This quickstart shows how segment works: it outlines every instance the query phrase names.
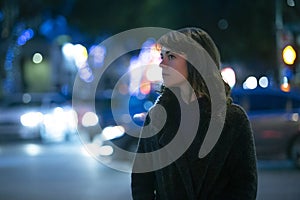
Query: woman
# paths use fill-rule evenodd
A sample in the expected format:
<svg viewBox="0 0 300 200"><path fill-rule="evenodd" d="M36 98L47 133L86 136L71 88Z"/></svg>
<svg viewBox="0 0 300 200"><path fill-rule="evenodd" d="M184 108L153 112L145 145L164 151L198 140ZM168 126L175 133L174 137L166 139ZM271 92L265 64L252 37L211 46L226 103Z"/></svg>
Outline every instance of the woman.
<svg viewBox="0 0 300 200"><path fill-rule="evenodd" d="M220 56L217 48L210 36L200 28L185 28L178 31L173 31L163 36L158 42L162 48L161 54L162 58L160 65L162 69L163 83L161 94L147 116L139 142L137 156L133 168L131 188L133 199L149 200L154 199L170 200L203 199L255 199L257 191L257 178L256 157L253 136L250 124L244 110L237 105L232 104L230 97L230 88L222 79L219 71L220 63Z"/></svg>

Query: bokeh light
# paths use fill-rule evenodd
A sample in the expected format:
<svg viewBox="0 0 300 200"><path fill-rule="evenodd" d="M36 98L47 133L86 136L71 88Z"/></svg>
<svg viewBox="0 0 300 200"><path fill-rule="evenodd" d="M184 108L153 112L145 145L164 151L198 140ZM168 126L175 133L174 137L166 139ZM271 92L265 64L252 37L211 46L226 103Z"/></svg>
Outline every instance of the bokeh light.
<svg viewBox="0 0 300 200"><path fill-rule="evenodd" d="M287 77L283 77L281 85L280 84L280 89L285 92L290 92L290 88L291 90L290 85L290 84Z"/></svg>
<svg viewBox="0 0 300 200"><path fill-rule="evenodd" d="M38 64L42 62L43 61L43 57L41 53L35 53L32 58L32 61L36 64Z"/></svg>
<svg viewBox="0 0 300 200"><path fill-rule="evenodd" d="M249 76L243 84L243 88L246 89L255 89L257 86L257 81L256 77L252 76Z"/></svg>
<svg viewBox="0 0 300 200"><path fill-rule="evenodd" d="M234 85L236 84L236 77L235 73L233 69L229 67L225 67L227 68L224 68L221 70L221 74L223 79L231 88L235 86Z"/></svg>
<svg viewBox="0 0 300 200"><path fill-rule="evenodd" d="M282 55L282 57L285 63L289 65L293 65L296 59L296 52L294 48L290 45L286 46L283 50Z"/></svg>
<svg viewBox="0 0 300 200"><path fill-rule="evenodd" d="M82 121L82 125L85 127L89 127L94 126L98 124L98 116L93 112L86 112L83 116Z"/></svg>
<svg viewBox="0 0 300 200"><path fill-rule="evenodd" d="M266 76L262 76L259 80L259 86L263 88L267 88L269 85L269 81L267 77Z"/></svg>

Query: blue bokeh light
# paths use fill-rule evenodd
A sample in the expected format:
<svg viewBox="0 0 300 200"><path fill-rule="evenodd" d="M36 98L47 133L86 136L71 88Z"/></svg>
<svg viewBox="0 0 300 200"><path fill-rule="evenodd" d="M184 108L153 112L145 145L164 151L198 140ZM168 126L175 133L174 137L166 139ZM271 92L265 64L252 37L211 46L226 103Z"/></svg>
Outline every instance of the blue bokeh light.
<svg viewBox="0 0 300 200"><path fill-rule="evenodd" d="M34 32L33 30L29 28L29 29L24 30L18 38L17 40L17 44L20 46L25 45L27 41L33 38L34 36Z"/></svg>

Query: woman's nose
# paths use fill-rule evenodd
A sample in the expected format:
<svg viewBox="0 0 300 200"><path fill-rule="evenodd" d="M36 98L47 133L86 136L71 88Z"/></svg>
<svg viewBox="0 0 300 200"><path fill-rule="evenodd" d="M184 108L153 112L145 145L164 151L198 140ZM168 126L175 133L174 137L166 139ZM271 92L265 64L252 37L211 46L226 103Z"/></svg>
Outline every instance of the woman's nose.
<svg viewBox="0 0 300 200"><path fill-rule="evenodd" d="M162 59L159 65L161 68L166 67L167 67L167 63L165 58L162 58Z"/></svg>

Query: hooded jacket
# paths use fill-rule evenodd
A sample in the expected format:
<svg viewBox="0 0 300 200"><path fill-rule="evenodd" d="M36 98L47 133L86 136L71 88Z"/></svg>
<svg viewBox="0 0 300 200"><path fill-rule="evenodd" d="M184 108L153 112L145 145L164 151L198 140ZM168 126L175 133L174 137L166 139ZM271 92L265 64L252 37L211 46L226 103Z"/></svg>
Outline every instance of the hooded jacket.
<svg viewBox="0 0 300 200"><path fill-rule="evenodd" d="M192 103L199 103L200 117L197 132L191 144L186 151L182 152L182 155L173 162L163 168L143 173L132 173L131 178L131 182L132 196L134 200L201 200L212 200L216 199L225 200L233 199L240 200L251 200L256 199L257 189L257 173L255 149L252 129L245 111L240 106L230 103L227 105L225 121L223 129L217 142L207 156L203 158L198 158L198 153L206 133L211 118L209 101L204 98L200 98ZM181 110L180 106L187 110L193 108L192 104L179 103L177 99L173 96L167 101L158 101L150 111L155 109L156 106L161 105L165 108L167 115L167 119L162 129L156 134L150 137L140 139L138 149L138 153L154 152L169 144L177 134L180 123ZM148 114L145 125L156 117L155 112L151 118ZM190 131L189 126L180 130L188 135Z"/></svg>

